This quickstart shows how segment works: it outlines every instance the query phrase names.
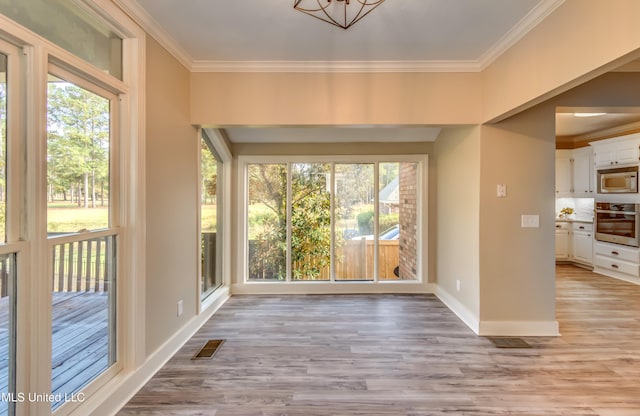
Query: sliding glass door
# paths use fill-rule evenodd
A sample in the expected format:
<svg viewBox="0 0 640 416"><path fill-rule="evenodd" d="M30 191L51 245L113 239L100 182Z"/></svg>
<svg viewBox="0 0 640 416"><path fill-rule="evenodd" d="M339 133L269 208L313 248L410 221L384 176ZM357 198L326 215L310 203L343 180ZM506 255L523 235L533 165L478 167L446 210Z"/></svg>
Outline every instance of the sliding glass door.
<svg viewBox="0 0 640 416"><path fill-rule="evenodd" d="M246 225L247 281L345 281L356 282L419 280L419 263L420 163L413 160L394 162L305 162L292 159L282 163L247 163L242 165L246 170Z"/></svg>

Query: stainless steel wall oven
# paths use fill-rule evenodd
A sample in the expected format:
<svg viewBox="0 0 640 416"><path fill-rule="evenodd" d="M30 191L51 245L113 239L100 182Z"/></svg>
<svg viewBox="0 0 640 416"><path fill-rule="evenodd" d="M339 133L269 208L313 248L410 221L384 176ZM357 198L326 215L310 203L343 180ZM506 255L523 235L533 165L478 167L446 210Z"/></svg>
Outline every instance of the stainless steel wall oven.
<svg viewBox="0 0 640 416"><path fill-rule="evenodd" d="M639 231L640 233L640 204L626 203L596 202L595 215L595 240L626 245L636 247L640 247Z"/></svg>

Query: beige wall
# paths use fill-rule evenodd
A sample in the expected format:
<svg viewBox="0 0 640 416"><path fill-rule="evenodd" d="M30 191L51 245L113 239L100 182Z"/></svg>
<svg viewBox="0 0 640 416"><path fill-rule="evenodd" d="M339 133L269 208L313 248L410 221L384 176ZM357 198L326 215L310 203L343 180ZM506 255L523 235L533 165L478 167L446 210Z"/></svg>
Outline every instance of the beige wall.
<svg viewBox="0 0 640 416"><path fill-rule="evenodd" d="M146 104L147 115L146 166L147 243L146 314L146 352L150 354L177 332L187 321L195 315L197 286L197 240L196 217L197 195L197 131L189 123L189 72L152 39L148 39L146 50L147 67ZM184 315L177 317L177 300L184 300Z"/></svg>
<svg viewBox="0 0 640 416"><path fill-rule="evenodd" d="M354 124L447 125L436 145L430 143L315 144L233 144L233 155L297 155L425 153L435 156L429 168L429 231L429 274L432 279L437 275L439 285L482 323L529 322L548 330L555 323L554 246L554 118L555 106L639 105L640 84L634 74L609 74L570 91L571 87L585 81L581 77L640 46L640 28L628 15L640 15L640 2L620 0L612 7L606 2L587 0L568 0L556 13L481 74L361 74L189 73L152 41L148 48L148 197L149 213L147 305L148 321L147 351L152 351L184 324L174 315L177 299L185 299L185 320L194 315L196 286L196 135L190 123L209 125L349 125ZM521 214L539 214L540 228L523 230L520 225ZM498 123L480 126L480 121L514 113L522 108L530 108ZM507 184L508 198L496 198L496 184ZM474 180L459 184L459 172ZM552 100L543 101L560 91L569 91ZM460 293L454 287L457 279L462 280ZM233 212L239 211L234 194Z"/></svg>
<svg viewBox="0 0 640 416"><path fill-rule="evenodd" d="M554 119L556 106L569 106L634 107L640 105L640 73L610 73L599 77L498 124L482 126L481 153L480 255L480 320L489 324L510 321L549 322L555 319L554 227L555 139ZM521 229L520 214L539 214L541 227L537 229ZM497 183L507 183L508 198L495 198Z"/></svg>
<svg viewBox="0 0 640 416"><path fill-rule="evenodd" d="M565 91L635 57L640 57L640 26L637 21L640 14L640 1L634 0L603 1L599 0L566 0L560 7L493 63L482 73L484 94L483 105L483 120L491 120L506 114L511 114ZM619 59L619 63L611 63Z"/></svg>
<svg viewBox="0 0 640 416"><path fill-rule="evenodd" d="M555 147L554 108L547 106L543 109L532 110L493 126L481 127L480 212L480 308L481 330L489 323L494 327L510 327L509 322L528 322L528 328L547 328L540 332L553 331L555 319L555 262L554 253ZM522 214L539 215L540 228L521 228L521 218ZM505 184L507 188L507 198L496 197L496 184ZM487 334L501 335L491 328Z"/></svg>
<svg viewBox="0 0 640 416"><path fill-rule="evenodd" d="M422 124L471 124L480 122L481 105L480 74L476 73L192 73L191 121L195 124L224 126L229 125L322 125L395 124L403 125Z"/></svg>
<svg viewBox="0 0 640 416"><path fill-rule="evenodd" d="M480 128L476 126L451 128L445 129L436 141L435 150L434 167L437 172L436 189L431 194L436 201L437 226L431 232L437 236L437 273L437 283L440 291L444 291L448 297L453 297L465 310L456 310L460 314L464 314L470 320L479 321L479 276L480 186ZM460 292L456 286L456 280L460 280Z"/></svg>

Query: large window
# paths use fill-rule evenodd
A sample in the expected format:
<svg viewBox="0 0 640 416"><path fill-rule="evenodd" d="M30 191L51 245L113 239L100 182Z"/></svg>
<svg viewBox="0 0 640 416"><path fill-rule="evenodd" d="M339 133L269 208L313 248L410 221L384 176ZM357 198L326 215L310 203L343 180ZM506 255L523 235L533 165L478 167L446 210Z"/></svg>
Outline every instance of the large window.
<svg viewBox="0 0 640 416"><path fill-rule="evenodd" d="M74 0L22 0L18 1L0 1L0 12L26 27L115 77L122 80L122 47L123 41L110 27L90 13L74 4Z"/></svg>
<svg viewBox="0 0 640 416"><path fill-rule="evenodd" d="M205 298L223 284L222 277L222 255L223 251L222 226L222 202L220 196L222 192L222 176L223 172L221 159L217 154L212 143L204 131L201 138L200 161L200 175L201 185L200 194L201 198L200 205L201 264L201 299Z"/></svg>
<svg viewBox="0 0 640 416"><path fill-rule="evenodd" d="M331 200L329 187L330 181L330 164L324 163L292 163L291 168L291 212L290 216L291 264L291 280L329 280L331 276L329 267L331 256Z"/></svg>
<svg viewBox="0 0 640 416"><path fill-rule="evenodd" d="M246 207L246 224L247 281L415 281L419 279L419 265L420 162L415 160L391 162L309 162L288 160L282 163L247 163L243 165L247 174Z"/></svg>
<svg viewBox="0 0 640 416"><path fill-rule="evenodd" d="M115 336L124 326L115 324L119 319L133 335L143 324L144 292L134 270L145 265L143 243L138 226L144 207L143 135L139 119L143 114L144 83L137 82L144 72L140 41L145 33L111 2L91 2L68 0L0 1L1 25L0 48L0 416L60 413L90 413L78 399L101 396L100 390L122 370L126 361L132 369L142 363L136 337Z"/></svg>
<svg viewBox="0 0 640 416"><path fill-rule="evenodd" d="M49 246L53 256L52 287L52 392L61 401L52 401L54 409L116 362L115 334L116 254L117 233L112 222L114 205L112 195L114 185L110 171L113 165L111 155L114 142L112 112L116 102L116 97L57 69L55 75L51 74L48 82L47 169L47 231Z"/></svg>
<svg viewBox="0 0 640 416"><path fill-rule="evenodd" d="M374 280L374 266L373 257L375 224L374 193L374 163L358 163L356 164L335 164L335 204L336 232L339 237L336 241L335 258L335 274L336 280Z"/></svg>
<svg viewBox="0 0 640 416"><path fill-rule="evenodd" d="M251 164L248 168L248 198L249 202L247 216L249 238L248 243L248 265L250 280L285 280L288 274L287 261L287 164Z"/></svg>

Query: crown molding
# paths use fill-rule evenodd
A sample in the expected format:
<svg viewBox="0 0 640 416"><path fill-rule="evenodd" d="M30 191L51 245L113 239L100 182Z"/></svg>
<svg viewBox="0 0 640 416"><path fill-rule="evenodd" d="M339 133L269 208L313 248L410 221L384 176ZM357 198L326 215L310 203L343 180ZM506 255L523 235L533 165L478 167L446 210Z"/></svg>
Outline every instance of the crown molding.
<svg viewBox="0 0 640 416"><path fill-rule="evenodd" d="M183 65L192 72L481 72L507 50L526 35L532 29L565 2L565 0L543 0L533 9L492 47L477 60L457 61L228 61L194 60L186 50L179 45L163 27L159 24L134 0L111 0L117 5Z"/></svg>
<svg viewBox="0 0 640 416"><path fill-rule="evenodd" d="M111 0L131 18L149 35L157 41L173 56L184 66L190 70L194 59L180 46L166 30L149 15L147 11L143 8L134 0Z"/></svg>
<svg viewBox="0 0 640 416"><path fill-rule="evenodd" d="M194 61L191 66L192 72L350 72L354 73L371 72L480 72L480 64L475 61Z"/></svg>
<svg viewBox="0 0 640 416"><path fill-rule="evenodd" d="M506 33L496 44L483 54L481 58L478 60L480 71L484 70L496 60L500 56L504 53L553 12L565 2L565 0L543 0Z"/></svg>

